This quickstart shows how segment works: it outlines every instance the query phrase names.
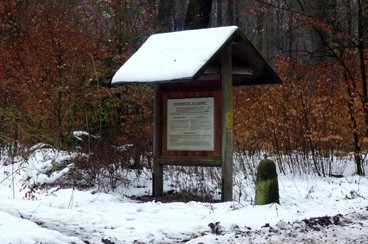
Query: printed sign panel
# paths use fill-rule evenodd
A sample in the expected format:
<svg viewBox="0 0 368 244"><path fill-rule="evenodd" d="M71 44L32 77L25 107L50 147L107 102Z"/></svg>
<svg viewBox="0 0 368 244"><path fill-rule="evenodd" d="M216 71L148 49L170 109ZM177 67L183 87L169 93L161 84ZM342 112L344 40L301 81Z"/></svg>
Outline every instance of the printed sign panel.
<svg viewBox="0 0 368 244"><path fill-rule="evenodd" d="M199 98L167 99L167 151L215 151L214 134L214 97L201 97Z"/></svg>

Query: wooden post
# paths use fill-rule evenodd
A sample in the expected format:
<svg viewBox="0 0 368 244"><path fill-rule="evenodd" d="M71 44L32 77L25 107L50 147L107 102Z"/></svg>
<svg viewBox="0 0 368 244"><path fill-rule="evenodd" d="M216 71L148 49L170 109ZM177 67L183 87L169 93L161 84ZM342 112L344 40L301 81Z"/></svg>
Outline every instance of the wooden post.
<svg viewBox="0 0 368 244"><path fill-rule="evenodd" d="M233 201L233 187L232 183L233 165L233 96L232 77L231 44L226 47L222 53L221 58L221 75L222 97L222 161L222 201Z"/></svg>
<svg viewBox="0 0 368 244"><path fill-rule="evenodd" d="M153 146L153 158L154 162L153 173L153 188L152 186L153 192L153 196L156 197L163 195L163 165L159 165L158 158L160 157L162 141L162 96L160 83L156 82L154 84L154 116L153 121L154 125Z"/></svg>

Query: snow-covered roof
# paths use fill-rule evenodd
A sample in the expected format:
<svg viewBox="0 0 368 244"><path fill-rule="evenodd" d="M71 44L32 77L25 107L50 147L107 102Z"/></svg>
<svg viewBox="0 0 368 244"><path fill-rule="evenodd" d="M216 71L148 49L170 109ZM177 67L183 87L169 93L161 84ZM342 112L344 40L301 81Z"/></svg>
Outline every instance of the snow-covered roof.
<svg viewBox="0 0 368 244"><path fill-rule="evenodd" d="M192 80L197 78L214 60L223 47L230 43L236 38L242 41L242 48L234 51L232 53L240 51L240 55L244 56L246 61L250 63L254 61L262 64L262 67L256 67L250 74L256 77L252 72L262 73L264 67L271 69L250 43L240 32L237 26L222 27L174 32L155 34L149 37L137 52L117 71L112 80L112 84L131 82L146 82L165 81ZM268 82L271 83L280 83L278 82ZM245 62L242 62L243 67ZM258 79L261 76L257 75Z"/></svg>

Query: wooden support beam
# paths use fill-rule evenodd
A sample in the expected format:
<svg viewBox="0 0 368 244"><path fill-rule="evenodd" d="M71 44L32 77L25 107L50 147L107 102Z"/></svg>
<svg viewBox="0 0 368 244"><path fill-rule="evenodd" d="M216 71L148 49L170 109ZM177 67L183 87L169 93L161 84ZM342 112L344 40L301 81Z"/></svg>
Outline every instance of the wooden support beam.
<svg viewBox="0 0 368 244"><path fill-rule="evenodd" d="M222 118L222 201L233 201L233 182L232 178L233 172L233 97L232 74L231 44L229 46L225 48L221 56L221 75L222 97L222 112L221 110Z"/></svg>
<svg viewBox="0 0 368 244"><path fill-rule="evenodd" d="M245 66L233 66L232 69L232 74L243 75L254 75L254 71L252 68ZM220 74L221 72L221 67L220 67L216 65L210 65L203 73L203 75L213 75Z"/></svg>
<svg viewBox="0 0 368 244"><path fill-rule="evenodd" d="M153 146L153 158L154 162L153 173L153 181L152 179L153 185L153 197L163 196L163 165L159 164L159 159L161 152L162 148L162 115L161 117L162 111L162 97L161 86L159 82L155 82L154 87L154 130L153 141L154 139Z"/></svg>
<svg viewBox="0 0 368 244"><path fill-rule="evenodd" d="M254 75L254 71L249 67L241 66L236 66L232 67L232 74L243 75Z"/></svg>
<svg viewBox="0 0 368 244"><path fill-rule="evenodd" d="M220 74L221 70L221 68L217 65L211 65L205 70L204 70L203 74Z"/></svg>
<svg viewBox="0 0 368 244"><path fill-rule="evenodd" d="M220 167L222 166L221 162L221 158L201 157L161 157L158 159L158 163L162 165L179 165L184 166L182 165L189 166L212 167Z"/></svg>
<svg viewBox="0 0 368 244"><path fill-rule="evenodd" d="M220 73L216 74L204 74L200 76L197 80L198 81L216 81L220 80Z"/></svg>

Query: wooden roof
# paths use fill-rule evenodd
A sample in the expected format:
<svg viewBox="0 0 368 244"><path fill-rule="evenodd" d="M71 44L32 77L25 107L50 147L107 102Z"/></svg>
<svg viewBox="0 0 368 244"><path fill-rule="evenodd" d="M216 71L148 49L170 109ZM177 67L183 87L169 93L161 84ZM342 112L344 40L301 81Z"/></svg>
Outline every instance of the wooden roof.
<svg viewBox="0 0 368 244"><path fill-rule="evenodd" d="M150 36L142 46L116 73L112 80L112 84L117 84L129 82L176 82L180 81L189 82L204 80L218 80L220 77L220 56L225 47L231 44L232 56L232 69L233 85L275 84L282 83L281 79L278 76L243 33L235 26L222 27L157 34Z"/></svg>

